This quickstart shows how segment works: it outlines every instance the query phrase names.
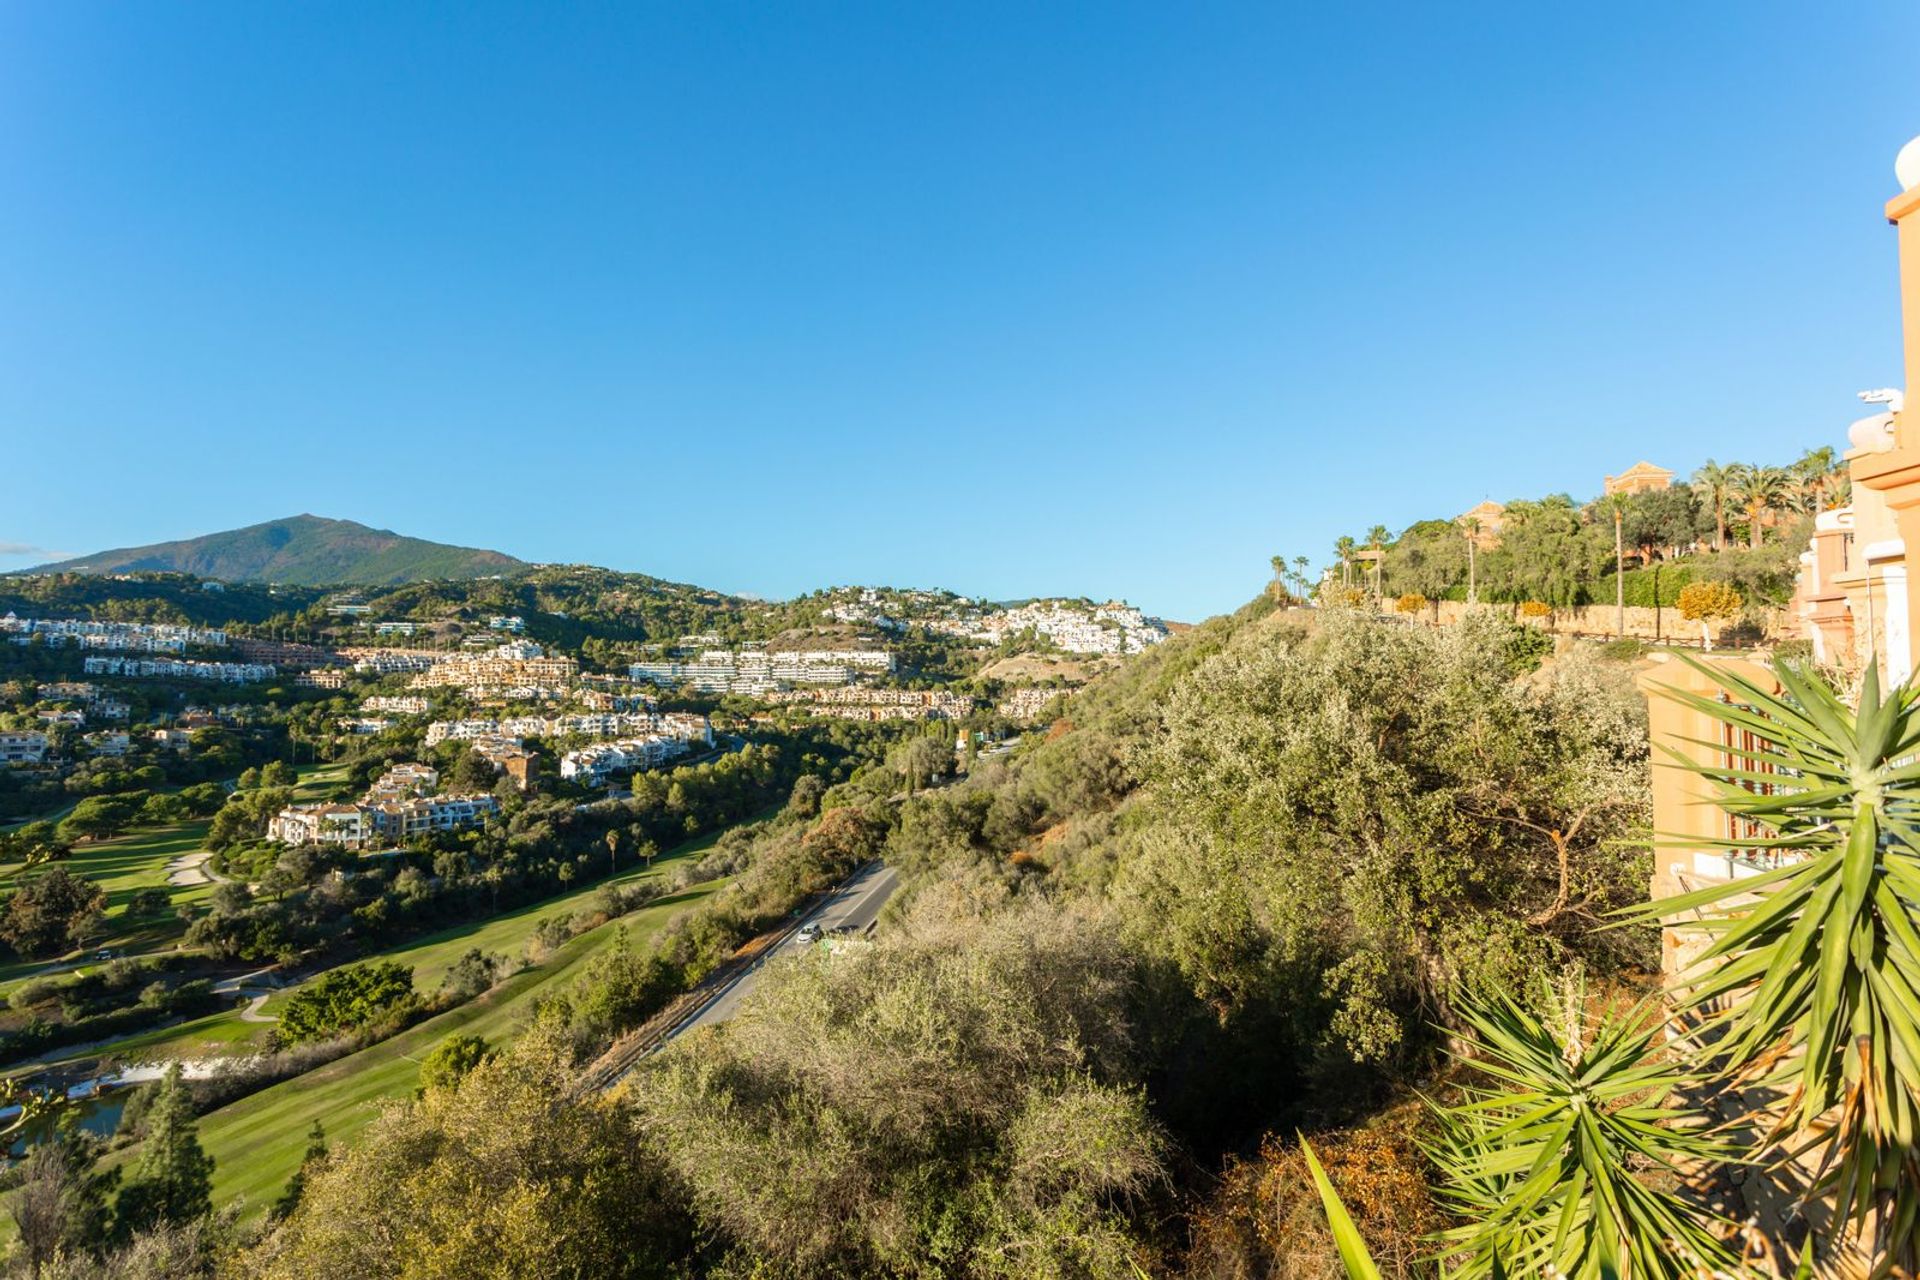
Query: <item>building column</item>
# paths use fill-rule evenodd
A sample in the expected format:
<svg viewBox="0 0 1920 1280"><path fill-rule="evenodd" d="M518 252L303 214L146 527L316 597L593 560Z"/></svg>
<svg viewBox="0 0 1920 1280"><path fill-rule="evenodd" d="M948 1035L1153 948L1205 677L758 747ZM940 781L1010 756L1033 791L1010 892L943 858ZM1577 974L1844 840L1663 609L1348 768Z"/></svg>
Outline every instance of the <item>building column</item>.
<svg viewBox="0 0 1920 1280"><path fill-rule="evenodd" d="M1885 630L1886 657L1885 662L1887 680L1890 686L1904 685L1912 673L1910 612L1903 552L1902 561L1888 566L1883 573L1887 612Z"/></svg>

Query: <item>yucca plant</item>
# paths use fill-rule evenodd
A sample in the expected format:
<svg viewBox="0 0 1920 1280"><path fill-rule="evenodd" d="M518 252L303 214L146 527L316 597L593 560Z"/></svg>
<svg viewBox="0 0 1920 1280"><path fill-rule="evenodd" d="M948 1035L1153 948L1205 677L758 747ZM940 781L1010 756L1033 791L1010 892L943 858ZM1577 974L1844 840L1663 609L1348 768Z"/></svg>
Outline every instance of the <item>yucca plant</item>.
<svg viewBox="0 0 1920 1280"><path fill-rule="evenodd" d="M1344 1268L1351 1280L1382 1280L1382 1275L1367 1249L1359 1230L1309 1143L1302 1137L1301 1148L1320 1198Z"/></svg>
<svg viewBox="0 0 1920 1280"><path fill-rule="evenodd" d="M1732 671L1692 662L1734 698L1729 702L1671 689L1668 695L1735 729L1734 744L1704 743L1730 765L1701 765L1675 752L1675 764L1710 781L1720 807L1773 833L1758 839L1714 842L1726 850L1781 850L1789 860L1775 870L1635 908L1627 918L1645 923L1681 915L1712 938L1674 996L1699 1019L1701 1045L1721 1063L1728 1084L1777 1089L1785 1096L1773 1140L1788 1141L1787 1156L1818 1152L1818 1175L1810 1193L1832 1200L1840 1237L1850 1238L1874 1259L1876 1277L1920 1269L1920 930L1920 689L1910 683L1884 697L1876 668L1869 663L1855 707L1818 678L1784 664L1775 673L1784 693L1760 687Z"/></svg>
<svg viewBox="0 0 1920 1280"><path fill-rule="evenodd" d="M1503 1266L1516 1275L1556 1275L1582 1280L1611 1276L1655 1280L1733 1273L1740 1264L1723 1242L1731 1226L1648 1185L1649 1175L1684 1177L1689 1169L1735 1159L1736 1149L1672 1103L1698 1081L1686 1066L1661 1053L1662 1017L1648 1004L1586 1017L1584 993L1577 987L1547 997L1561 1008L1564 1034L1557 1034L1537 1013L1506 993L1475 994L1460 1001L1459 1014L1473 1040L1468 1063L1486 1083L1467 1086L1463 1102L1435 1109L1442 1137L1429 1150L1442 1175L1441 1195L1465 1223L1443 1235L1451 1276L1464 1280L1499 1275Z"/></svg>

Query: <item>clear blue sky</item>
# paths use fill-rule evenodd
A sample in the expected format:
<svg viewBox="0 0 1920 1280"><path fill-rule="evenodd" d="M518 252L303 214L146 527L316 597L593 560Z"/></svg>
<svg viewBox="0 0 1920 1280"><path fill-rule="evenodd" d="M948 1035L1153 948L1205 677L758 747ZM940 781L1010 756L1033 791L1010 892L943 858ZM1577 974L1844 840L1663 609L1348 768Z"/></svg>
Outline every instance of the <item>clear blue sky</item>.
<svg viewBox="0 0 1920 1280"><path fill-rule="evenodd" d="M1868 3L860 5L105 4L3 0L0 25L0 568L311 511L540 560L586 561L775 597L841 582L939 586L992 597L1087 593L1189 620L1235 606L1260 589L1271 553L1326 555L1334 537L1555 489L1583 496L1640 456L1683 471L1707 456L1779 461L1842 438L1859 389L1900 380L1894 238L1880 217L1896 149L1919 129L1920 6Z"/></svg>

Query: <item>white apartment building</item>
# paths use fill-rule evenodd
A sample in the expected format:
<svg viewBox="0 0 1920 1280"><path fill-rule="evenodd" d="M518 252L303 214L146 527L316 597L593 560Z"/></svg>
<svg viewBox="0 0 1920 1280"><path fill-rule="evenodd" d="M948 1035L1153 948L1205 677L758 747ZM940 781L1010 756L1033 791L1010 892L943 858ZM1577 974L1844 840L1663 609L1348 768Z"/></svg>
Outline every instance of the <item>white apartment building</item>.
<svg viewBox="0 0 1920 1280"><path fill-rule="evenodd" d="M215 662L175 659L138 659L126 657L89 656L83 660L83 669L88 674L133 677L192 679L236 683L260 682L274 678L277 673L276 667L264 664Z"/></svg>
<svg viewBox="0 0 1920 1280"><path fill-rule="evenodd" d="M496 615L489 618L488 625L490 630L507 632L515 634L525 633L526 625L524 618L517 615L510 616Z"/></svg>
<svg viewBox="0 0 1920 1280"><path fill-rule="evenodd" d="M560 768L562 779L574 780L593 787L602 786L610 774L638 772L656 768L685 753L688 749L685 741L659 736L594 745L568 753L562 759Z"/></svg>
<svg viewBox="0 0 1920 1280"><path fill-rule="evenodd" d="M517 740L530 737L549 738L571 735L603 737L662 735L712 746L711 724L706 716L689 712L653 713L593 713L543 717L533 716L436 721L428 724L425 741L430 746L450 740L502 737Z"/></svg>
<svg viewBox="0 0 1920 1280"><path fill-rule="evenodd" d="M340 650L341 656L350 660L355 671L364 674L383 675L425 672L452 655L432 650L412 650L381 648L347 648Z"/></svg>
<svg viewBox="0 0 1920 1280"><path fill-rule="evenodd" d="M91 704L101 697L101 688L94 683L62 681L37 685L36 694L39 699L49 701L70 701Z"/></svg>
<svg viewBox="0 0 1920 1280"><path fill-rule="evenodd" d="M425 715L429 709L429 700L423 697L399 695L370 696L362 701L362 709L367 711L403 715Z"/></svg>
<svg viewBox="0 0 1920 1280"><path fill-rule="evenodd" d="M370 827L364 806L348 803L314 803L289 806L269 820L266 838L288 844L329 843L354 848L365 847Z"/></svg>
<svg viewBox="0 0 1920 1280"><path fill-rule="evenodd" d="M101 756L116 757L125 756L131 750L131 738L129 733L123 730L97 732L86 736L91 753Z"/></svg>
<svg viewBox="0 0 1920 1280"><path fill-rule="evenodd" d="M1030 629L1066 652L1085 654L1135 654L1165 639L1169 631L1161 620L1146 618L1139 610L1116 602L1091 607L1074 601L1041 601L989 614L973 622L940 622L932 625L938 630L996 644Z"/></svg>
<svg viewBox="0 0 1920 1280"><path fill-rule="evenodd" d="M55 646L76 643L85 648L150 653L181 653L190 645L225 646L229 637L223 630L171 624L154 624L76 619L21 619L11 612L0 618L0 633L20 638L42 637L45 643Z"/></svg>
<svg viewBox="0 0 1920 1280"><path fill-rule="evenodd" d="M357 803L336 802L288 806L268 822L268 838L290 844L331 843L354 849L366 849L381 840L394 840L477 825L499 810L498 800L488 793L425 795L438 781L437 772L428 766L410 763L395 766L370 788L365 798Z"/></svg>
<svg viewBox="0 0 1920 1280"><path fill-rule="evenodd" d="M336 721L336 726L340 731L357 736L366 736L380 733L392 727L394 721L384 718L366 717L342 718Z"/></svg>
<svg viewBox="0 0 1920 1280"><path fill-rule="evenodd" d="M489 815L499 812L498 800L489 793L471 794L439 795L377 802L364 806L374 832L388 839L399 839L481 825Z"/></svg>
<svg viewBox="0 0 1920 1280"><path fill-rule="evenodd" d="M1000 714L1011 720L1019 722L1031 722L1039 718L1049 703L1067 692L1060 689L1038 688L1019 688L1011 691L1003 698L999 706Z"/></svg>
<svg viewBox="0 0 1920 1280"><path fill-rule="evenodd" d="M412 687L459 686L476 695L503 689L533 690L544 696L548 690L564 691L578 679L578 663L572 658L546 656L540 645L516 640L502 645L482 654L452 654L413 678Z"/></svg>
<svg viewBox="0 0 1920 1280"><path fill-rule="evenodd" d="M370 800L423 796L432 792L439 782L438 770L424 764L409 762L392 766L370 786L366 796Z"/></svg>
<svg viewBox="0 0 1920 1280"><path fill-rule="evenodd" d="M47 751L48 739L46 733L35 731L18 731L0 730L0 764L9 766L38 764L43 762Z"/></svg>
<svg viewBox="0 0 1920 1280"><path fill-rule="evenodd" d="M903 690L850 686L842 688L785 691L768 695L769 701L802 709L816 716L867 721L959 719L973 711L978 704L973 697L937 690Z"/></svg>
<svg viewBox="0 0 1920 1280"><path fill-rule="evenodd" d="M702 692L756 695L795 685L845 685L855 681L854 665L848 661L848 654L840 652L765 651L751 648L737 650L709 649L690 657L634 663L629 668L630 678L663 687L688 687ZM881 659L890 665L892 655L880 654ZM871 651L858 651L864 659Z"/></svg>

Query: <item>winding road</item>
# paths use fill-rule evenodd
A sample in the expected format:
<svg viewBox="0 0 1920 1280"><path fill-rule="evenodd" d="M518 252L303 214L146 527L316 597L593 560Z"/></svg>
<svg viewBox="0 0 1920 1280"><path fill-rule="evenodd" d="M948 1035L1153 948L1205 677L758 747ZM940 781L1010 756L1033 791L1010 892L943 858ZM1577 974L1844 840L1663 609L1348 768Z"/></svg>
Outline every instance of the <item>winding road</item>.
<svg viewBox="0 0 1920 1280"><path fill-rule="evenodd" d="M727 1021L758 982L768 961L781 956L798 954L807 946L798 939L799 930L807 924L817 925L824 934L844 929L862 933L873 923L900 882L895 872L881 863L872 864L857 873L801 920L757 961L714 992L708 1001L664 1038L670 1040L693 1029Z"/></svg>

